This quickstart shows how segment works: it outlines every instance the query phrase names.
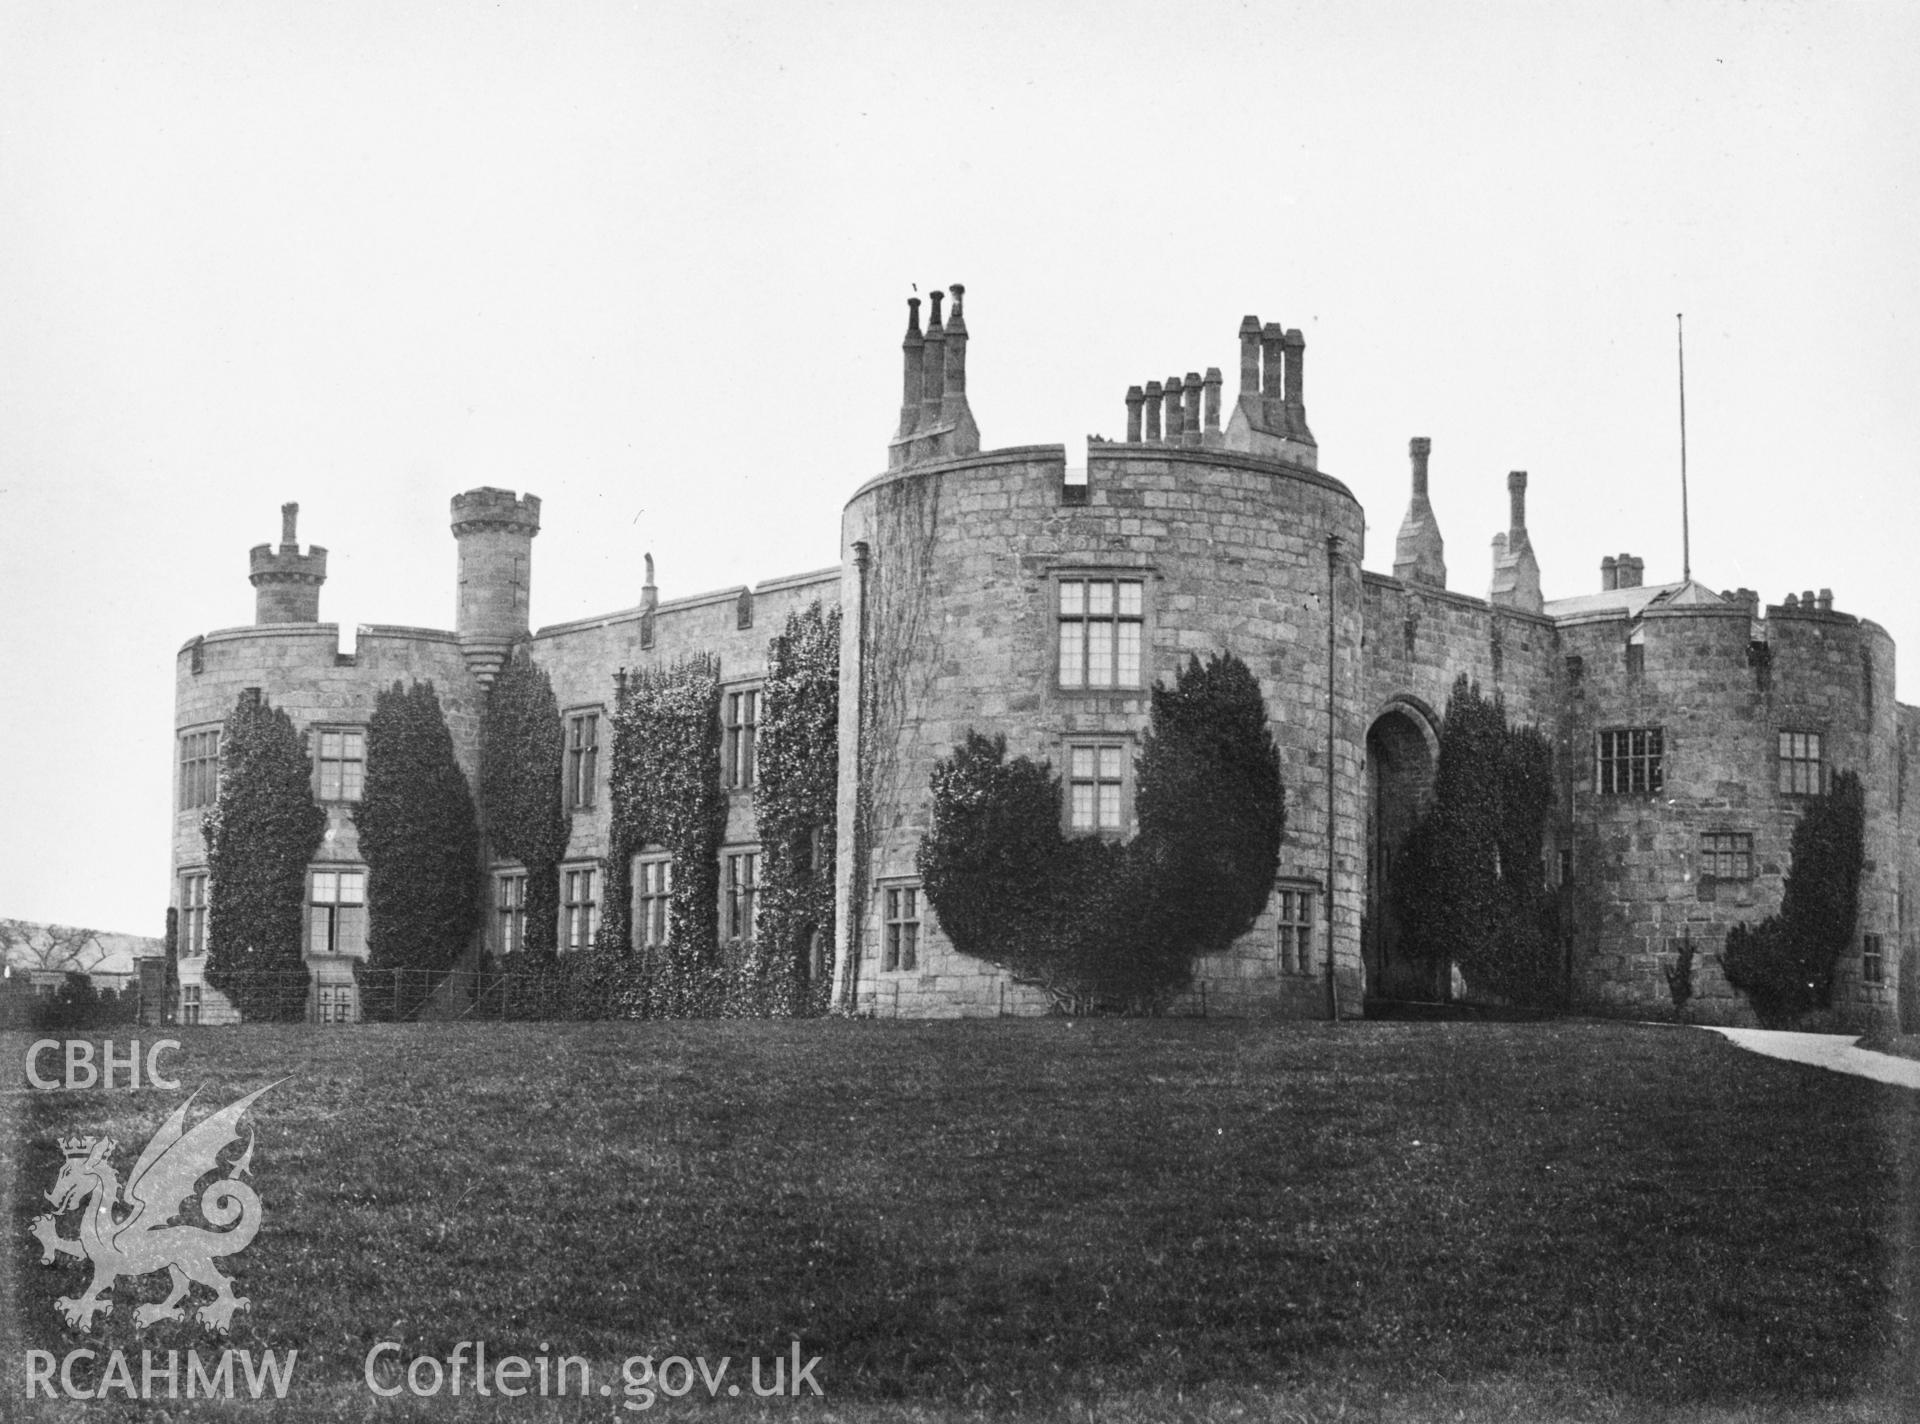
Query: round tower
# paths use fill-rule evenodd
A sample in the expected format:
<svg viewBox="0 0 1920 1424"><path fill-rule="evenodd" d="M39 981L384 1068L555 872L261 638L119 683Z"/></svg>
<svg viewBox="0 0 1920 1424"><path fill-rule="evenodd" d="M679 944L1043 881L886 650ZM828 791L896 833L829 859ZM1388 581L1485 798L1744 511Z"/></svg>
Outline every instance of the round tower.
<svg viewBox="0 0 1920 1424"><path fill-rule="evenodd" d="M250 580L256 590L256 625L318 622L319 589L326 579L327 550L315 545L301 555L295 534L299 504L290 502L282 505L282 539L277 549L265 543L250 549Z"/></svg>
<svg viewBox="0 0 1920 1424"><path fill-rule="evenodd" d="M455 496L451 502L451 527L458 544L458 597L455 629L470 671L484 685L489 685L516 643L528 637L531 543L539 531L540 498L531 494L518 497L512 491L484 486Z"/></svg>

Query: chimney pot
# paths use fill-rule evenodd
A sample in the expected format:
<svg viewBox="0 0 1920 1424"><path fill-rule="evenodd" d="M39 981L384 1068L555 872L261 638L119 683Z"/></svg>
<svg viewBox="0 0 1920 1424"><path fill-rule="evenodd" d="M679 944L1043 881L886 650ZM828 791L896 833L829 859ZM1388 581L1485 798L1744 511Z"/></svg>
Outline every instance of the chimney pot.
<svg viewBox="0 0 1920 1424"><path fill-rule="evenodd" d="M1429 437L1412 437L1408 443L1412 474L1412 492L1415 499L1425 499L1428 495L1428 476L1431 441Z"/></svg>
<svg viewBox="0 0 1920 1424"><path fill-rule="evenodd" d="M1163 388L1158 380L1151 380L1145 386L1144 427L1144 439L1146 443L1160 443L1162 439Z"/></svg>
<svg viewBox="0 0 1920 1424"><path fill-rule="evenodd" d="M1217 437L1220 427L1220 422L1223 376L1219 368L1209 367L1203 379L1204 409L1204 430L1207 437ZM1209 443L1217 443L1216 439Z"/></svg>
<svg viewBox="0 0 1920 1424"><path fill-rule="evenodd" d="M1817 602L1817 609L1822 612L1831 612L1833 605L1833 593L1831 589L1822 587L1819 591Z"/></svg>
<svg viewBox="0 0 1920 1424"><path fill-rule="evenodd" d="M1127 443L1139 443L1142 435L1142 409L1145 398L1142 388L1138 384L1128 388L1125 399L1127 410Z"/></svg>
<svg viewBox="0 0 1920 1424"><path fill-rule="evenodd" d="M289 551L297 550L297 541L296 528L299 506L297 502L283 503L281 511L283 524L282 531L282 546Z"/></svg>
<svg viewBox="0 0 1920 1424"><path fill-rule="evenodd" d="M1182 443L1184 438L1183 407L1183 382L1177 374L1168 378L1163 387L1165 406L1165 437L1168 444Z"/></svg>
<svg viewBox="0 0 1920 1424"><path fill-rule="evenodd" d="M1601 563L1602 591L1614 591L1619 587L1618 576L1618 562L1615 556L1609 555L1602 559Z"/></svg>
<svg viewBox="0 0 1920 1424"><path fill-rule="evenodd" d="M1261 326L1257 316L1247 315L1243 319L1239 329L1241 350L1240 391L1242 395L1257 395L1260 390L1261 352Z"/></svg>

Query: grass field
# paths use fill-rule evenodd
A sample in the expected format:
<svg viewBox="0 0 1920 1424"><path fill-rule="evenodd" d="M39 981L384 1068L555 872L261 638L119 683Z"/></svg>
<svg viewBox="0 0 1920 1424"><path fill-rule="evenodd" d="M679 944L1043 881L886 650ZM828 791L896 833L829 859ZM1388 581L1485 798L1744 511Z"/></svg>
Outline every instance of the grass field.
<svg viewBox="0 0 1920 1424"><path fill-rule="evenodd" d="M728 1358L819 1356L820 1400L656 1399L647 1417L953 1420L1011 1415L1063 1419L1901 1419L1915 1389L1920 1096L1741 1053L1714 1034L1610 1024L1271 1025L1213 1020L618 1024L174 1030L182 1092L29 1092L7 1073L9 1214L0 1417L23 1397L25 1351L113 1350L221 1348L185 1322L134 1330L132 1304L164 1295L163 1274L116 1286L117 1309L86 1338L65 1330L53 1301L84 1283L78 1267L43 1268L29 1229L61 1164L58 1135L110 1133L122 1174L186 1089L203 1085L195 1114L284 1077L255 1107L254 1174L266 1225L229 1267L245 1297L228 1345L300 1353L285 1404L89 1405L89 1413L235 1418L604 1418L619 1413L621 1362L634 1355ZM593 1367L590 1399L376 1399L362 1379L363 1358L380 1341L445 1362L459 1341L484 1341L491 1356L579 1355ZM30 1038L8 1035L0 1048L18 1064Z"/></svg>

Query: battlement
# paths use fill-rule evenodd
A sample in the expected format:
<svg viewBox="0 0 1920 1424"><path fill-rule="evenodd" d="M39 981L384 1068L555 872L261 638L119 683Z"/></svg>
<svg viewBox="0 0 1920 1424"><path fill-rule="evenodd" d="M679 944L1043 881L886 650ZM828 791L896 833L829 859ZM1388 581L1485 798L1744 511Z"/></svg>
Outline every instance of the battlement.
<svg viewBox="0 0 1920 1424"><path fill-rule="evenodd" d="M282 505L282 539L277 549L268 543L255 546L249 551L250 581L256 590L256 625L318 622L319 589L326 579L327 549L316 545L301 554L296 529L299 504L290 502Z"/></svg>
<svg viewBox="0 0 1920 1424"><path fill-rule="evenodd" d="M524 533L529 537L539 534L541 499L531 494L517 497L513 491L491 487L481 487L455 495L451 501L452 530L457 538L469 533L496 530Z"/></svg>

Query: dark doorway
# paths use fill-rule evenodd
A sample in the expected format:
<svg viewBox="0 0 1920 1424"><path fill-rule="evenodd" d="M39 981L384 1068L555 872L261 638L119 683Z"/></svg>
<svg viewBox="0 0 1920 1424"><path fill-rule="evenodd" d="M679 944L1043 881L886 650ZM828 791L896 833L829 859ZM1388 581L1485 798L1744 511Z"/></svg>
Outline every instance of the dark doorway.
<svg viewBox="0 0 1920 1424"><path fill-rule="evenodd" d="M1367 974L1367 997L1374 1000L1439 1002L1449 997L1446 966L1420 963L1406 952L1393 894L1395 869L1407 838L1428 805L1435 772L1430 730L1412 709L1393 709L1378 718L1367 735L1367 880L1362 945Z"/></svg>

